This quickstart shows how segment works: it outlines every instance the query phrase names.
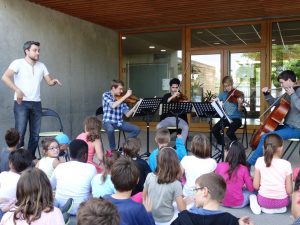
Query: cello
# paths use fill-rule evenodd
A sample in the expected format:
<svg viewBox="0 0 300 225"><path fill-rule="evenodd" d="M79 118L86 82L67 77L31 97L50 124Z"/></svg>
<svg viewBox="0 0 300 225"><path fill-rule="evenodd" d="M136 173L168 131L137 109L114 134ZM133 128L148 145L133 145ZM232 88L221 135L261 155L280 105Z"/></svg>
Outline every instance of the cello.
<svg viewBox="0 0 300 225"><path fill-rule="evenodd" d="M286 116L288 112L290 107L290 103L283 97L285 94L280 97L279 96L280 102L274 109L266 118L261 126L253 135L250 142L250 146L252 149L256 149L262 135L275 130L285 117ZM274 103L269 107L270 109L274 104ZM278 101L274 102L277 103L277 102Z"/></svg>

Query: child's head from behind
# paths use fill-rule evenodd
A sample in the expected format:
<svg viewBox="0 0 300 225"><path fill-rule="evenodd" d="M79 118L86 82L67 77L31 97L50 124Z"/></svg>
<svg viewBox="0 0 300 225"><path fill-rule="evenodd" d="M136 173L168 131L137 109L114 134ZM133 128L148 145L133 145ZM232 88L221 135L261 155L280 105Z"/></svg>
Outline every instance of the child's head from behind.
<svg viewBox="0 0 300 225"><path fill-rule="evenodd" d="M102 174L102 182L104 183L106 181L107 175L111 173L111 171L113 164L117 161L119 157L119 153L116 151L107 151L105 156L104 157L104 162L103 160L104 166L104 172Z"/></svg>
<svg viewBox="0 0 300 225"><path fill-rule="evenodd" d="M226 190L226 184L223 178L223 177L218 174L214 173L208 173L202 175L196 179L194 192L195 190L195 197L196 207L202 207L209 202L215 201L213 202L219 203L223 200Z"/></svg>
<svg viewBox="0 0 300 225"><path fill-rule="evenodd" d="M94 116L90 116L86 118L84 122L84 128L85 132L88 132L87 139L87 141L89 141L93 142L100 137L99 133L101 129L101 122L97 119L98 118Z"/></svg>
<svg viewBox="0 0 300 225"><path fill-rule="evenodd" d="M71 142L69 146L70 155L71 159L77 161L85 163L87 162L88 146L86 142L82 140L76 139L72 141Z"/></svg>
<svg viewBox="0 0 300 225"><path fill-rule="evenodd" d="M141 141L137 138L129 138L124 142L123 147L123 151L125 155L131 158L137 157L141 147Z"/></svg>
<svg viewBox="0 0 300 225"><path fill-rule="evenodd" d="M176 180L180 178L181 172L179 161L177 155L175 151L176 150L171 147L165 147L161 149L160 150L157 157L157 166L156 173L159 185L160 184L166 184L174 182Z"/></svg>
<svg viewBox="0 0 300 225"><path fill-rule="evenodd" d="M155 135L155 139L156 143L160 146L167 146L169 144L170 140L171 139L169 130L165 128L161 128L157 130Z"/></svg>
<svg viewBox="0 0 300 225"><path fill-rule="evenodd" d="M110 202L106 200L93 198L85 202L81 203L77 213L77 224L80 225L119 225L120 217L116 206Z"/></svg>
<svg viewBox="0 0 300 225"><path fill-rule="evenodd" d="M5 136L5 140L8 147L11 148L16 147L19 142L20 136L20 135L17 129L13 128L11 128L7 130Z"/></svg>
<svg viewBox="0 0 300 225"><path fill-rule="evenodd" d="M226 154L225 162L229 162L228 163L230 167L228 171L229 177L230 179L231 177L235 170L240 164L245 165L246 165L246 156L244 147L240 142L236 141L231 141L227 147L226 146L225 156Z"/></svg>
<svg viewBox="0 0 300 225"><path fill-rule="evenodd" d="M14 219L24 218L29 225L33 221L39 219L41 215L42 211L49 212L53 209L53 195L51 185L49 180L47 176L44 172L37 168L31 168L24 171L21 176L17 184L17 188L16 195L17 199L16 206L16 210L14 214Z"/></svg>
<svg viewBox="0 0 300 225"><path fill-rule="evenodd" d="M51 137L46 137L48 138L44 138L41 142L44 154L44 155L49 157L54 158L58 157L59 153L59 144L56 139Z"/></svg>
<svg viewBox="0 0 300 225"><path fill-rule="evenodd" d="M29 167L32 166L32 157L31 153L23 148L20 148L16 150L11 152L10 152L8 160L9 160L9 165L10 169L11 169L17 173L20 173Z"/></svg>
<svg viewBox="0 0 300 225"><path fill-rule="evenodd" d="M200 158L206 158L210 157L211 153L211 148L209 140L205 135L201 134L193 137L191 144L191 152L196 156Z"/></svg>
<svg viewBox="0 0 300 225"><path fill-rule="evenodd" d="M120 192L124 192L132 190L136 185L138 181L139 177L139 171L132 160L132 159L125 157L120 157L113 165L111 171L111 177L112 183L113 183L116 190Z"/></svg>
<svg viewBox="0 0 300 225"><path fill-rule="evenodd" d="M272 133L274 134L270 134L266 135L264 142L264 160L265 162L267 167L270 167L273 157L275 154L281 157L283 148L283 139L278 134Z"/></svg>

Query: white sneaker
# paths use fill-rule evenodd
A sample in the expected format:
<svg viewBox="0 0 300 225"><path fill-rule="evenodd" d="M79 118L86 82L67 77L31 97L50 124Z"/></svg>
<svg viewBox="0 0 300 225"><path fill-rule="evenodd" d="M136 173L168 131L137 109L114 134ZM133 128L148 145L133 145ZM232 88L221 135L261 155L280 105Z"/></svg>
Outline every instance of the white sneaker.
<svg viewBox="0 0 300 225"><path fill-rule="evenodd" d="M249 196L250 204L250 208L254 214L258 215L261 214L261 208L258 203L257 198L258 197L254 194L252 194Z"/></svg>
<svg viewBox="0 0 300 225"><path fill-rule="evenodd" d="M274 214L285 213L287 211L287 207L286 207L271 209L261 207L261 211L267 214Z"/></svg>

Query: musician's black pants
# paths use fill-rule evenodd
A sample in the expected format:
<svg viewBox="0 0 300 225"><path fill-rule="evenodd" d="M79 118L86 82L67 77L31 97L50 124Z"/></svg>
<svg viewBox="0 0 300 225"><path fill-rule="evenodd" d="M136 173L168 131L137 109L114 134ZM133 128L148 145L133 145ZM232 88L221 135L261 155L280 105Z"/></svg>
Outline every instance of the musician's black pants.
<svg viewBox="0 0 300 225"><path fill-rule="evenodd" d="M228 127L226 134L231 141L237 140L237 138L235 134L235 132L242 124L242 120L240 119L232 119L232 123L229 123L227 119L226 119L224 120L223 121L223 128ZM221 120L217 123L216 123L212 129L212 132L217 141L217 144L222 145L222 137L221 133L222 127Z"/></svg>

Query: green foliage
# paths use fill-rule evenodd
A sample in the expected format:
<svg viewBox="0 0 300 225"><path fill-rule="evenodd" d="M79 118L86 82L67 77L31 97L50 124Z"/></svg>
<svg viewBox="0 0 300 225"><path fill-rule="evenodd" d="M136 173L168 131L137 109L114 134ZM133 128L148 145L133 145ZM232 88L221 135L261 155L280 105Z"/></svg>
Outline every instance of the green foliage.
<svg viewBox="0 0 300 225"><path fill-rule="evenodd" d="M218 96L214 93L211 92L213 91L207 90L205 94L204 95L204 102L210 102L215 98Z"/></svg>

